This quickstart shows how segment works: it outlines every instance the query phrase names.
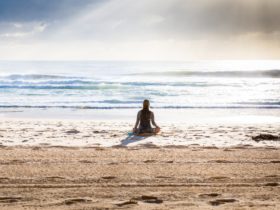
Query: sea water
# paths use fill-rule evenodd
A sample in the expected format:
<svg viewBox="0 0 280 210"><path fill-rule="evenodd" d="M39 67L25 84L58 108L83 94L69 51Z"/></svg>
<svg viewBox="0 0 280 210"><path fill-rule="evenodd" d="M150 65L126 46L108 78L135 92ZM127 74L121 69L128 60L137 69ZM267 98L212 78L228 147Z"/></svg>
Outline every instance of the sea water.
<svg viewBox="0 0 280 210"><path fill-rule="evenodd" d="M144 99L150 99L152 108L171 109L191 109L200 108L215 109L219 108L234 109L239 108L280 109L280 61L207 61L185 62L140 62L108 61L0 61L0 108L54 108L63 109L67 108L82 109L123 109L140 108Z"/></svg>

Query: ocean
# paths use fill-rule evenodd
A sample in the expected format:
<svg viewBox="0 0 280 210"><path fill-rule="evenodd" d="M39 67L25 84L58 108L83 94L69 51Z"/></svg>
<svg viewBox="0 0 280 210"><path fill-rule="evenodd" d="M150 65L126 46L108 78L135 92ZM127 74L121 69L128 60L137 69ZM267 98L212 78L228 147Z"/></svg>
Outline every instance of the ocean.
<svg viewBox="0 0 280 210"><path fill-rule="evenodd" d="M132 109L141 107L143 99L150 99L152 108L169 109L194 109L198 108L217 109L255 108L260 109L280 109L280 61L204 61L182 62L154 62L94 61L0 61L0 108L22 108L93 109Z"/></svg>

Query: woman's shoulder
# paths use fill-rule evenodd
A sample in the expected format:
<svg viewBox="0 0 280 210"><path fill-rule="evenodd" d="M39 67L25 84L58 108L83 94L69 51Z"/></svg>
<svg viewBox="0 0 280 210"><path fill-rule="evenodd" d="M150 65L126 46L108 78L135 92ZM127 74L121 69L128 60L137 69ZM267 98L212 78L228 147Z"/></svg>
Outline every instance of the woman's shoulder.
<svg viewBox="0 0 280 210"><path fill-rule="evenodd" d="M144 110L142 109L137 112L140 113L143 111L148 111L150 113L154 113L150 110Z"/></svg>
<svg viewBox="0 0 280 210"><path fill-rule="evenodd" d="M143 109L142 109L138 111L139 116L143 111ZM151 114L152 114L154 113L150 110L147 111ZM145 109L144 111L146 111Z"/></svg>

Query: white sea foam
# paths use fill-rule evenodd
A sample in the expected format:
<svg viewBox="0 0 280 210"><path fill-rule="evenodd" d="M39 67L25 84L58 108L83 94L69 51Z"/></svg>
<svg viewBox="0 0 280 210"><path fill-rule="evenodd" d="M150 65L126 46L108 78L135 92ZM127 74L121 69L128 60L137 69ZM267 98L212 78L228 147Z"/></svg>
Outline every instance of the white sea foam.
<svg viewBox="0 0 280 210"><path fill-rule="evenodd" d="M149 98L154 108L177 109L206 108L269 108L280 109L280 97L279 93L280 81L280 62L253 62L249 63L219 62L107 62L55 62L0 62L0 107L5 108L49 108L53 107L60 108L91 109L116 109L139 108L144 98Z"/></svg>

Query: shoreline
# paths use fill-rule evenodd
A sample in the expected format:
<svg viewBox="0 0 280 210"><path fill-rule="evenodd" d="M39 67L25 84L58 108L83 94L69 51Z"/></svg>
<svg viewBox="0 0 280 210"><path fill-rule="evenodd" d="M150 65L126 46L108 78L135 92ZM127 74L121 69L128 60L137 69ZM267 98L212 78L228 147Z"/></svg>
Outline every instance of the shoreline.
<svg viewBox="0 0 280 210"><path fill-rule="evenodd" d="M156 120L160 123L172 123L201 124L208 123L215 124L224 123L226 124L230 123L253 124L260 123L258 124L267 123L280 123L280 109L254 108L219 108L215 109L207 108L200 108L182 109L150 109L154 112ZM66 108L62 109L56 108L0 108L0 115L1 119L18 119L41 120L83 120L90 121L88 120L103 121L126 121L134 123L136 118L137 112L142 108L126 109L80 109Z"/></svg>

